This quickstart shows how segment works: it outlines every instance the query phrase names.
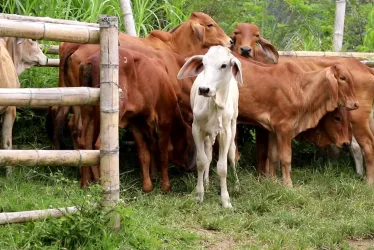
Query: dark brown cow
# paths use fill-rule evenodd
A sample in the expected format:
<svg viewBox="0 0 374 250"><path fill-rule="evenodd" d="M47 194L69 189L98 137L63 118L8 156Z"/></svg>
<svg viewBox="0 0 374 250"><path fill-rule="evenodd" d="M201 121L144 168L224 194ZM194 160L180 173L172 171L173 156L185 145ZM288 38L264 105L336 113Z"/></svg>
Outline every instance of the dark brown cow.
<svg viewBox="0 0 374 250"><path fill-rule="evenodd" d="M168 171L169 153L172 161L177 154L179 159L183 156L185 162L180 162L181 165L189 166L194 159L188 152L192 151L193 143L191 133L191 128L184 122L177 104L177 97L175 93L166 70L166 66L164 62L155 58L150 58L139 52L121 48L119 56L119 83L120 87L123 91L120 100L120 110L119 115L121 128L131 126L134 138L137 146L139 162L141 166L143 178L143 191L148 192L153 188L149 173L150 173L151 154L157 155L156 159L162 174L162 190L166 192L170 191L170 185L168 175ZM80 66L82 82L91 82L91 77L93 86L99 86L99 53L96 53L94 56ZM98 108L92 114L97 118L93 122L92 129L87 129L88 133L93 133L92 142L96 142L97 149L101 140L97 139L99 135ZM171 143L168 141L173 140L170 133L177 133L184 138L189 135L189 142L183 144ZM84 178L90 172L84 173L90 169L86 168L82 168L82 176L83 186L87 185ZM97 167L93 167L93 177L96 181L98 177ZM91 115L82 111L81 116ZM93 147L86 144L86 148ZM173 148L169 148L172 144Z"/></svg>
<svg viewBox="0 0 374 250"><path fill-rule="evenodd" d="M292 61L297 63L299 67L306 71L318 70L339 63L344 65L349 69L352 74L355 88L356 96L360 104L360 108L351 112L351 119L353 134L363 151L366 164L366 183L373 185L374 183L374 134L370 127L370 125L372 106L374 102L374 71L357 60L352 58L324 57L320 58L316 57L312 57L294 58L282 56L279 62L283 63L288 61ZM253 43L250 40L244 41L238 47ZM251 29L242 29L243 32L251 32Z"/></svg>

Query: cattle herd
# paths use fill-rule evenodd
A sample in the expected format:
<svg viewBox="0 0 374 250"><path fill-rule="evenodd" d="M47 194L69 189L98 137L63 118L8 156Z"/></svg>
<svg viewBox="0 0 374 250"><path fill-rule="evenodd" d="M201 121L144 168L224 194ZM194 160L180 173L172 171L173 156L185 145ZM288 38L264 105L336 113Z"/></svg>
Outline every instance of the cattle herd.
<svg viewBox="0 0 374 250"><path fill-rule="evenodd" d="M161 188L165 193L171 190L168 174L168 164L173 163L189 171L198 171L197 200L203 202L204 189L209 183L209 168L212 158L214 143L219 145L217 172L220 178L222 207L231 207L226 181L228 163L234 170L238 185L235 167L239 155L235 142L237 123L256 125L256 167L258 174L275 178L277 165L281 167L284 186L292 186L291 171L292 139L308 141L320 146L334 144L339 147L351 147L351 141L355 142L355 159L364 156L366 167L366 182L374 185L374 132L372 108L374 97L374 71L354 58L323 57L293 58L280 56L272 44L261 36L259 28L253 24L239 23L229 37L213 19L204 13L194 12L189 19L168 32L153 30L147 38L136 38L123 33L119 33L119 86L121 90L119 118L121 128L130 127L137 149L137 154L142 174L142 190L149 193L153 188L151 177L161 172ZM98 149L100 145L100 114L98 106L74 106L70 107L50 107L48 118L52 124L52 143L55 149L64 149L62 131L71 111L68 125L76 149ZM60 44L59 87L100 87L99 45L65 43ZM0 63L1 86L18 87L18 75L26 68L36 64L46 64L47 59L38 48L36 42L29 39L0 38ZM2 148L11 149L11 136L15 113L15 107L0 107L4 115L2 130ZM86 187L100 178L99 166L81 167L81 187ZM20 44L29 44L29 49L19 52ZM356 160L356 168L362 168L362 162ZM15 47L8 47L12 40ZM10 63L13 58L14 67Z"/></svg>

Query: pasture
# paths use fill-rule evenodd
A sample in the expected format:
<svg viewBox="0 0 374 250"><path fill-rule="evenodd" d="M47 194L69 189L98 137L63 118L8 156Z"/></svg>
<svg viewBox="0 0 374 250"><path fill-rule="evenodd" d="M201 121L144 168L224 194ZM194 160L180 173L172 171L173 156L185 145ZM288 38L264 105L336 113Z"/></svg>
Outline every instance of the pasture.
<svg viewBox="0 0 374 250"><path fill-rule="evenodd" d="M345 152L339 161L327 161L315 154L310 154L311 148L307 145L299 145L294 155L295 164L293 170L294 188L288 188L278 182L257 178L253 165L253 145L248 141L242 150L243 154L238 166L240 182L240 191L234 191L234 177L230 168L228 176L228 186L233 206L233 210L221 208L219 197L219 179L216 173L216 168L212 166L211 185L202 204L196 204L195 197L196 174L186 174L176 167L170 169L172 191L168 194L162 194L158 180L153 192L146 194L141 191L141 174L134 155L134 148L121 146L121 202L116 208L121 216L121 227L119 232L113 232L105 226L105 212L91 207L87 203L98 201L100 197L100 185L95 185L86 190L80 189L76 168L17 168L15 174L9 179L1 177L0 182L1 198L0 211L17 211L63 207L75 205L83 207L81 213L61 218L21 224L5 225L0 227L0 244L2 249L247 249L370 249L374 244L372 240L374 233L374 196L373 189L354 173L353 162Z"/></svg>
<svg viewBox="0 0 374 250"><path fill-rule="evenodd" d="M292 169L293 189L282 184L279 169L277 181L258 177L255 170L254 131L246 129L239 139L241 158L237 166L240 184L240 190L234 190L235 182L232 169L228 168L228 187L233 209L223 209L220 203L219 179L216 172L216 158L211 166L210 185L202 204L196 202L196 173L187 173L172 164L169 170L172 192L164 194L161 190L160 176L154 183L154 190L149 193L142 192L142 179L135 147L127 145L124 141L133 141L127 130L120 129L120 201L114 208L121 216L121 228L115 232L107 226L108 210L91 204L101 204L103 190L101 186L96 184L84 189L79 188L79 169L75 167L15 167L14 174L6 178L4 168L0 168L0 212L7 212L76 206L80 208L79 213L56 219L44 219L36 222L0 225L0 249L374 249L374 200L373 187L366 184L364 178L358 177L353 168L354 162L346 152L342 152L339 160L328 160L316 153L317 149L305 143L293 143ZM37 149L48 149L52 146L45 127L47 112L42 109L19 108L14 129L13 143ZM32 68L22 75L20 81L22 87L55 87L58 80L58 70L54 68ZM7 1L2 9L14 11L22 8L16 1ZM146 35L154 26L138 25L137 34ZM168 29L184 18L184 14L169 23L161 22L164 29ZM105 11L104 2L95 13L110 12L118 13L118 7ZM63 137L68 147L72 147L71 136L67 130ZM34 2L22 12L33 11ZM80 19L87 19L86 15L94 12L89 9L84 14ZM139 17L140 8L134 7L135 16ZM64 18L68 18L71 11L63 11ZM175 7L166 1L168 7ZM225 23L226 30L231 26ZM68 6L73 6L73 0ZM177 13L171 8L171 13Z"/></svg>

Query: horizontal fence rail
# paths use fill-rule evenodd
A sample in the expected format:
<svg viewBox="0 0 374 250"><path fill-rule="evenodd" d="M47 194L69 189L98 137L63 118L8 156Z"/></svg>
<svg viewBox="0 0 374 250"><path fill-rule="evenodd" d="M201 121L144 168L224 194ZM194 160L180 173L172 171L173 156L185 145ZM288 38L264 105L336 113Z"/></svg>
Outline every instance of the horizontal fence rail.
<svg viewBox="0 0 374 250"><path fill-rule="evenodd" d="M73 207L60 208L56 209L36 210L31 211L15 212L6 212L0 213L0 225L8 224L13 223L19 223L39 220L44 218L53 217L61 217L66 215L67 214L74 214L80 211L77 207L73 206Z"/></svg>
<svg viewBox="0 0 374 250"><path fill-rule="evenodd" d="M57 19L48 17L43 17L27 16L12 14L10 14L0 13L0 19L16 20L20 21L37 22L44 22L58 24L78 25L82 25L92 27L99 28L99 24L95 23L91 23L78 21L61 19Z"/></svg>
<svg viewBox="0 0 374 250"><path fill-rule="evenodd" d="M25 37L33 39L41 40L60 41L78 43L99 43L100 35L99 28L92 27L81 25L83 26L63 24L48 23L36 22L18 21L5 19L1 19L0 24L0 36L7 37Z"/></svg>
<svg viewBox="0 0 374 250"><path fill-rule="evenodd" d="M91 105L98 105L100 100L100 88L78 87L61 87L59 88L0 88L0 106L46 106L68 106Z"/></svg>
<svg viewBox="0 0 374 250"><path fill-rule="evenodd" d="M100 150L0 150L0 165L4 166L8 165L35 166L78 166L76 167L85 166L94 166L99 165L100 161Z"/></svg>

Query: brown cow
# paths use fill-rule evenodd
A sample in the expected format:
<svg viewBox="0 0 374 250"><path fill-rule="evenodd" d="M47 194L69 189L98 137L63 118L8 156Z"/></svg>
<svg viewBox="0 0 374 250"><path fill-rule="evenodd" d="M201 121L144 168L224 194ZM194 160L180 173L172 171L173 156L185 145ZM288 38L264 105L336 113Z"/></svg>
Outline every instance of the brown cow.
<svg viewBox="0 0 374 250"><path fill-rule="evenodd" d="M168 76L165 63L157 58L150 58L139 52L121 48L119 52L119 85L122 90L123 95L120 99L120 110L119 115L121 128L131 126L138 151L138 156L141 167L143 178L143 191L148 192L152 190L152 183L149 175L150 169L151 154L157 155L157 160L161 170L162 176L161 189L166 192L170 191L170 186L168 174L168 167L169 145L174 146L173 153L186 156L193 145L191 135L190 138L190 143L181 144L177 145L169 142L171 133L175 132L183 137L191 133L191 129L183 120L177 104L177 97ZM90 72L92 75L92 82L93 86L99 86L99 53L96 53L92 58L81 64L80 69L83 73L83 82L87 81L91 83ZM97 149L100 143L100 139L95 139L98 137L99 119L94 120L92 133ZM187 161L194 161L193 157L185 158L186 162L180 163L186 165L191 164ZM98 118L98 108L94 111L94 117ZM96 178L98 177L97 171L93 171ZM84 172L88 168L82 168ZM82 112L82 116L87 114ZM83 186L88 183L82 183Z"/></svg>
<svg viewBox="0 0 374 250"><path fill-rule="evenodd" d="M372 107L374 100L374 71L357 60L352 58L325 57L321 58L315 57L291 58L292 57L280 56L280 63L291 61L296 62L302 69L307 71L318 70L339 63L343 64L349 69L352 74L357 98L360 103L360 108L354 111L351 111L351 119L353 134L363 151L366 164L366 183L373 185L374 183L374 135L371 129L371 117ZM237 47L251 44L252 40L243 40L242 44ZM251 29L247 28L248 29L242 29L242 32L251 32Z"/></svg>
<svg viewBox="0 0 374 250"><path fill-rule="evenodd" d="M137 44L146 47L171 51L183 55L214 45L230 46L232 41L211 17L201 12L193 12L189 19L169 32L156 30L151 32L149 36L145 38L138 38L127 35L123 33L118 34L121 45L132 44ZM80 86L78 82L78 76L77 71L80 63L99 50L99 45L83 45L72 43L62 43L59 51L60 59L60 64L59 87L66 87ZM53 141L54 147L58 149L61 147L59 139L61 136L61 131L64 126L64 122L69 111L69 107L62 107L57 110L54 124ZM80 107L74 107L75 119L73 123L75 127L74 133L78 135L81 133L82 123L80 119Z"/></svg>
<svg viewBox="0 0 374 250"><path fill-rule="evenodd" d="M350 109L354 109L358 107L353 86L352 77L349 71L343 65L336 65L317 71L309 72L305 72L293 63L287 63L280 65L265 65L249 59L241 59L244 78L244 84L240 91L239 106L239 115L238 120L244 123L254 123L263 127L267 130L271 132L269 136L269 151L270 169L274 169L279 156L282 166L283 183L287 185L292 186L290 174L291 152L291 140L300 133L308 129L316 126L321 118L328 112L333 111L338 105L343 104Z"/></svg>

